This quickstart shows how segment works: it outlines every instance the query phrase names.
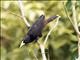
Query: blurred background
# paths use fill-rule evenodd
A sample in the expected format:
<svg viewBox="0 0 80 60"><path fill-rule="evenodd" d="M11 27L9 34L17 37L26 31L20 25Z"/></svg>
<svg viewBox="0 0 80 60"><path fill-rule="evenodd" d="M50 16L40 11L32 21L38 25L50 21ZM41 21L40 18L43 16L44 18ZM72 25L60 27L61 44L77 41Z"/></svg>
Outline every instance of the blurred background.
<svg viewBox="0 0 80 60"><path fill-rule="evenodd" d="M25 11L26 18L31 25L38 19L41 14L44 14L46 17L46 19L52 16L59 15L62 17L60 18L58 26L53 30L49 37L45 47L46 55L48 60L75 60L75 57L76 59L78 54L77 51L78 53L77 45L78 41L77 39L75 29L74 31L73 27L66 14L65 9L67 9L67 13L68 13L70 17L72 17L71 2L71 1L22 1ZM0 12L1 12L0 23L1 21L0 26L0 42L1 40L0 46L1 60L36 60L36 56L38 59L38 60L42 60L42 58L40 50L38 44L33 42L25 46L24 45L21 49L19 46L24 36L25 36L29 29L27 27L23 20L20 18L21 14L18 3L18 1L1 1ZM41 43L43 43L47 34L51 28L52 28L54 23L56 22L54 21L50 23L44 28L42 35L43 33L43 35L38 41ZM77 15L78 26L80 26L80 1L77 1L76 7ZM62 3L64 2L64 4Z"/></svg>

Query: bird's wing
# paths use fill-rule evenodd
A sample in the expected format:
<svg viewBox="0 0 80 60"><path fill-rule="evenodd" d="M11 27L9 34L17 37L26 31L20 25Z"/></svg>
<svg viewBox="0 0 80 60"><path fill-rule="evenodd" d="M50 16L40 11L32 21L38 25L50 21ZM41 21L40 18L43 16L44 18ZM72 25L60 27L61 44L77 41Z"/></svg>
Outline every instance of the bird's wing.
<svg viewBox="0 0 80 60"><path fill-rule="evenodd" d="M42 14L39 18L32 26L29 30L28 34L34 34L32 33L36 34L40 34L38 35L42 36L40 35L44 25L45 16L43 15Z"/></svg>

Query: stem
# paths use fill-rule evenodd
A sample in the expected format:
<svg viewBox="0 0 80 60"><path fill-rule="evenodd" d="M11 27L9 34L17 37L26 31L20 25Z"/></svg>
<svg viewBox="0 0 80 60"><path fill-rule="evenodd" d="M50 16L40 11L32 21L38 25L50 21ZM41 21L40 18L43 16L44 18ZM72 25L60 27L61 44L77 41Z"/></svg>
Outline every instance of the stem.
<svg viewBox="0 0 80 60"><path fill-rule="evenodd" d="M9 10L7 10L9 14L11 14L22 19L23 19L21 16ZM1 7L5 12L6 10L6 9L2 7Z"/></svg>
<svg viewBox="0 0 80 60"><path fill-rule="evenodd" d="M75 29L77 34L80 35L80 33L78 27L76 15L77 17L76 12L75 6L76 2L76 1L72 1L72 7L73 19L72 18L74 25Z"/></svg>
<svg viewBox="0 0 80 60"><path fill-rule="evenodd" d="M74 25L71 18L69 17L69 13L68 15L67 9L64 4L64 0L63 3L62 1L63 7L65 11L67 17L73 26L74 28Z"/></svg>
<svg viewBox="0 0 80 60"><path fill-rule="evenodd" d="M22 17L25 23L29 28L30 26L30 25L26 19L25 17L25 13L24 8L22 2L22 0L18 0L19 5Z"/></svg>
<svg viewBox="0 0 80 60"><path fill-rule="evenodd" d="M76 2L76 1L72 1L72 7L73 19L72 19L74 24L74 28L77 34L78 42L78 59L75 60L79 60L80 58L80 33L78 27L77 20L76 15L77 17L76 12L75 6Z"/></svg>
<svg viewBox="0 0 80 60"><path fill-rule="evenodd" d="M58 21L60 17L60 15L57 19L56 25L55 23L53 27L50 31L49 31L45 39L43 44L40 44L41 53L43 58L43 60L47 60L45 53L45 47L44 47L47 41L49 36L54 28L58 25Z"/></svg>
<svg viewBox="0 0 80 60"><path fill-rule="evenodd" d="M43 44L40 44L41 53L43 58L43 60L47 60L45 53L45 48Z"/></svg>
<svg viewBox="0 0 80 60"><path fill-rule="evenodd" d="M57 21L54 25L53 23L53 28L49 31L44 41L44 45L45 45L47 41L49 36L53 30L58 24L58 19L59 21L60 16L58 16Z"/></svg>

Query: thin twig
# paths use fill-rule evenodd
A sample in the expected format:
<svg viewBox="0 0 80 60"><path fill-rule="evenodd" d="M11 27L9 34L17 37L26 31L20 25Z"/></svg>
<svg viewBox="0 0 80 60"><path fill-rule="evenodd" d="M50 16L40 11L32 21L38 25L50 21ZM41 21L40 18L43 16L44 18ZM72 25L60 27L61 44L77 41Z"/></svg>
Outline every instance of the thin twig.
<svg viewBox="0 0 80 60"><path fill-rule="evenodd" d="M72 5L72 11L74 13L73 15L74 15L73 19L70 18L67 12L67 10L66 8L63 1L63 7L64 7L65 12L69 20L70 20L71 23L71 22L74 28L76 31L80 35L79 29L78 29L77 22L76 21L77 19L76 19L76 12L73 11L77 11L75 10L75 6L73 7L73 5ZM76 2L76 1L73 1L73 2ZM74 18L75 20L73 20ZM73 21L72 21L73 20Z"/></svg>
<svg viewBox="0 0 80 60"><path fill-rule="evenodd" d="M45 49L44 44L39 43L39 41L37 41L37 45L38 44L41 51L42 56L42 60L47 60L45 52Z"/></svg>
<svg viewBox="0 0 80 60"><path fill-rule="evenodd" d="M70 17L69 16L68 11L67 13L67 9L64 4L64 1L62 1L63 7L65 11L66 15L73 26L74 28L74 25Z"/></svg>
<svg viewBox="0 0 80 60"><path fill-rule="evenodd" d="M29 28L30 26L30 25L28 21L26 20L25 16L25 12L22 2L22 0L18 0L19 6L21 13L23 19L25 23Z"/></svg>
<svg viewBox="0 0 80 60"><path fill-rule="evenodd" d="M57 21L54 25L53 23L53 28L51 29L50 30L47 35L44 41L44 45L45 45L47 41L49 36L54 28L58 25L58 21L60 17L61 16L58 16Z"/></svg>
<svg viewBox="0 0 80 60"><path fill-rule="evenodd" d="M23 19L21 16L9 10L7 10L9 14L11 14L20 18ZM2 7L1 7L5 12L6 10L6 9Z"/></svg>
<svg viewBox="0 0 80 60"><path fill-rule="evenodd" d="M40 44L41 53L43 58L43 60L47 60L45 53L45 48L43 44Z"/></svg>
<svg viewBox="0 0 80 60"><path fill-rule="evenodd" d="M45 53L45 47L44 47L47 41L49 36L54 28L58 25L58 21L60 17L60 15L57 19L56 25L55 23L53 26L53 27L48 33L45 39L43 44L40 44L41 53L43 58L43 60L47 60Z"/></svg>
<svg viewBox="0 0 80 60"><path fill-rule="evenodd" d="M38 59L35 53L34 54L34 58L35 56L36 60L38 60Z"/></svg>
<svg viewBox="0 0 80 60"><path fill-rule="evenodd" d="M22 19L23 19L21 16L15 13L8 10L9 13Z"/></svg>
<svg viewBox="0 0 80 60"><path fill-rule="evenodd" d="M76 16L77 18L75 6L76 1L72 1L72 8L73 18L72 16L73 19L70 18L67 12L67 9L64 7L65 8L65 11L68 18L72 24L77 34L78 42L78 57L79 55L78 59L75 60L79 60L80 58L80 33L78 27L77 20ZM64 6L64 2L63 1L63 6ZM72 22L72 20L73 20L73 21Z"/></svg>
<svg viewBox="0 0 80 60"><path fill-rule="evenodd" d="M74 25L75 29L77 34L80 35L80 33L78 27L77 20L76 15L77 17L76 12L75 5L76 1L72 1L72 7L73 19L72 18Z"/></svg>
<svg viewBox="0 0 80 60"><path fill-rule="evenodd" d="M80 33L78 27L77 20L76 16L77 18L75 6L76 1L72 1L72 7L73 19L72 19L74 24L74 28L77 34L78 42L78 59L75 60L79 60L80 58Z"/></svg>

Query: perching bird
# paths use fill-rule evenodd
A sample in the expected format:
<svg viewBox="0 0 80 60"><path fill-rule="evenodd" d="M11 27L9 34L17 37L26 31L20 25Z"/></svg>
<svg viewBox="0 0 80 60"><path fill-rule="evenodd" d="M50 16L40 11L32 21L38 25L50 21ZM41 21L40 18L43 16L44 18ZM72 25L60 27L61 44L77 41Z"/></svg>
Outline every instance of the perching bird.
<svg viewBox="0 0 80 60"><path fill-rule="evenodd" d="M45 21L45 16L43 15L41 15L37 21L33 24L26 35L23 39L22 43L21 43L20 47L24 45L32 42L33 41L37 42L38 38L42 36L42 31L43 29L46 25L47 24L52 21L54 20L52 19L55 19L59 16L53 16L49 18L46 20Z"/></svg>

